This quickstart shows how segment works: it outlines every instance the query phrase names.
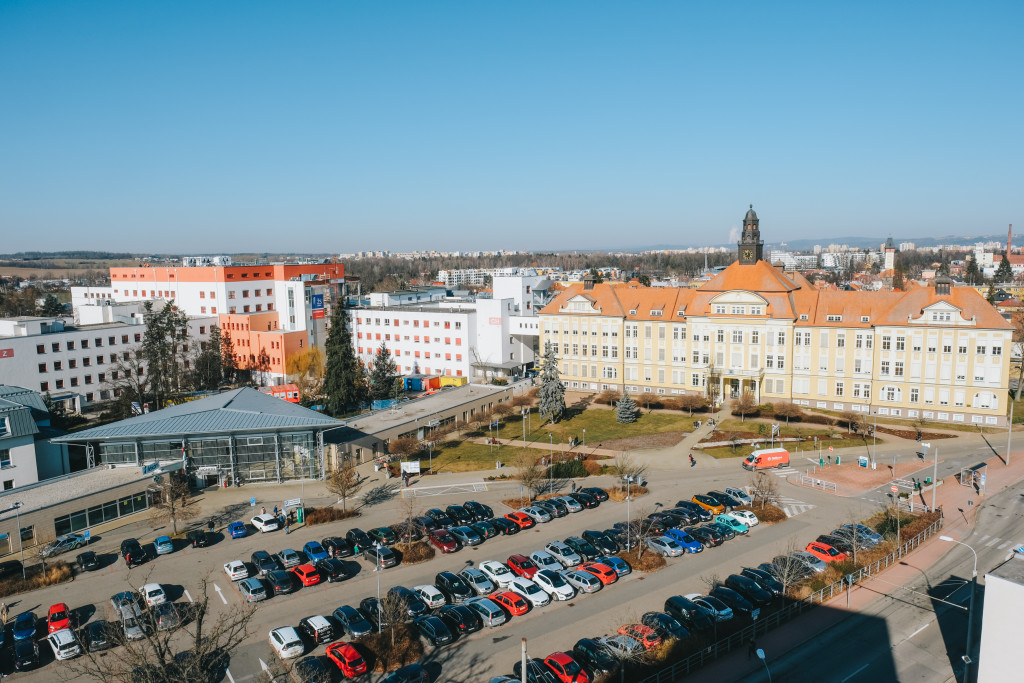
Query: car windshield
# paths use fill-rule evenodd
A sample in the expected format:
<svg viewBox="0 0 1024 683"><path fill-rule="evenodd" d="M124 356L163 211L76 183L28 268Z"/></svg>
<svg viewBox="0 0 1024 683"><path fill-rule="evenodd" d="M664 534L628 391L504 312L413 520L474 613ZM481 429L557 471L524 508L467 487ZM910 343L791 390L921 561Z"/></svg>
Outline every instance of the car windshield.
<svg viewBox="0 0 1024 683"><path fill-rule="evenodd" d="M566 585L564 580L556 574L552 573L549 575L545 575L545 576L554 588L558 588L562 587Z"/></svg>
<svg viewBox="0 0 1024 683"><path fill-rule="evenodd" d="M533 594L542 593L541 589L535 584L531 584L525 587L526 592L532 595Z"/></svg>
<svg viewBox="0 0 1024 683"><path fill-rule="evenodd" d="M509 573L508 569L502 565L491 566L491 571L496 575L500 576Z"/></svg>
<svg viewBox="0 0 1024 683"><path fill-rule="evenodd" d="M63 610L55 612L50 617L51 621L59 621L63 620L67 618L67 612Z"/></svg>
<svg viewBox="0 0 1024 683"><path fill-rule="evenodd" d="M565 674L571 676L575 676L581 672L581 668L574 660L570 660L562 664L563 669Z"/></svg>

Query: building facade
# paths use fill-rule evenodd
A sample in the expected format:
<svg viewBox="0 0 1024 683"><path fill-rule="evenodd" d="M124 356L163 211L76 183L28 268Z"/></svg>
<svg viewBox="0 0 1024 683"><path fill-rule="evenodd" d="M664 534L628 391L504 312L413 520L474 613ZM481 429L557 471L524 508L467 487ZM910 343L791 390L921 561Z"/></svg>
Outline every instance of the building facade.
<svg viewBox="0 0 1024 683"><path fill-rule="evenodd" d="M699 392L717 401L737 398L747 390L760 402L789 401L810 408L974 424L1005 425L1012 333L1009 323L971 287L952 287L949 279L940 279L931 287L913 287L904 292L819 291L799 274L780 271L761 259L762 248L757 217L752 208L746 215L737 261L697 289L646 288L635 284L585 284L568 287L540 312L541 344L554 343L565 386L583 391L611 389L671 395Z"/></svg>

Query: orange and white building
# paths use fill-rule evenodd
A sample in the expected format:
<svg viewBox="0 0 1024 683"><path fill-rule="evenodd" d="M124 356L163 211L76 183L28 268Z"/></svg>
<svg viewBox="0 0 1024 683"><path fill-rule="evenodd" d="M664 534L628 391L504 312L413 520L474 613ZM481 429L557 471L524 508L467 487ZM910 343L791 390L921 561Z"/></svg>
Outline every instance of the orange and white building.
<svg viewBox="0 0 1024 683"><path fill-rule="evenodd" d="M326 305L339 294L344 281L344 265L339 263L282 264L232 264L229 257L185 257L181 266L154 267L146 266L110 268L111 284L105 287L72 287L72 303L76 313L84 306L110 306L128 302L153 300L172 301L190 317L216 317L222 334L230 336L235 352L235 360L240 368L253 368L263 353L270 359L264 383L273 384L283 382L288 357L313 345L322 345L326 340Z"/></svg>
<svg viewBox="0 0 1024 683"><path fill-rule="evenodd" d="M841 291L816 288L801 275L776 269L763 259L758 219L752 208L746 215L737 261L697 289L649 288L635 284L595 284L591 281L569 287L540 311L541 347L550 342L556 347L562 379L567 388L585 391L612 389L668 395L700 392L719 402L751 391L760 403L788 401L811 408L970 424L1005 425L1013 328L973 287L953 287L948 278L901 292Z"/></svg>

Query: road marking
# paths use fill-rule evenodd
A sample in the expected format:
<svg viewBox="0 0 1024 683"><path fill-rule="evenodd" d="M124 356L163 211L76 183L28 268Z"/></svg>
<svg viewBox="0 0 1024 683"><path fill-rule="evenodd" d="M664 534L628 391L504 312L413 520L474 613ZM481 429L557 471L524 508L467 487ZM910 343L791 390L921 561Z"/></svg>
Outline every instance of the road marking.
<svg viewBox="0 0 1024 683"><path fill-rule="evenodd" d="M869 664L865 664L854 672L842 680L841 683L845 683L852 678L865 669L868 668Z"/></svg>
<svg viewBox="0 0 1024 683"><path fill-rule="evenodd" d="M987 539L991 537L990 535L984 535L979 539L979 543L982 543Z"/></svg>
<svg viewBox="0 0 1024 683"><path fill-rule="evenodd" d="M216 584L214 584L214 587L221 599L223 604L227 605L227 600L223 594L222 589Z"/></svg>
<svg viewBox="0 0 1024 683"><path fill-rule="evenodd" d="M184 592L185 596L187 597L190 602L194 602L194 601L187 589Z"/></svg>
<svg viewBox="0 0 1024 683"><path fill-rule="evenodd" d="M1002 550L1006 548L1008 546L1012 543L1008 541L998 546L998 550Z"/></svg>
<svg viewBox="0 0 1024 683"><path fill-rule="evenodd" d="M270 669L266 663L260 658L258 660L260 664L261 668L264 672L270 672Z"/></svg>
<svg viewBox="0 0 1024 683"><path fill-rule="evenodd" d="M985 544L986 547L992 547L999 543L1002 539L1001 539L997 537L993 537L991 540L986 543Z"/></svg>
<svg viewBox="0 0 1024 683"><path fill-rule="evenodd" d="M225 669L225 673L230 683L235 683L235 680L232 675L230 671L231 670Z"/></svg>
<svg viewBox="0 0 1024 683"><path fill-rule="evenodd" d="M921 627L908 636L907 639L908 640L912 638L926 628L927 628L928 624L927 623Z"/></svg>

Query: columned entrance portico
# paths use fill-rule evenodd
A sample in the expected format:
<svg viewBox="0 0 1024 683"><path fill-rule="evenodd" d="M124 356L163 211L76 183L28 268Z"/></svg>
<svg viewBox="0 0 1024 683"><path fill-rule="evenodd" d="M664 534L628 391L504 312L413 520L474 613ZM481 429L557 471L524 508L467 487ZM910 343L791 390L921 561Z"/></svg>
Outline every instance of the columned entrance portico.
<svg viewBox="0 0 1024 683"><path fill-rule="evenodd" d="M759 394L760 386L759 380L754 378L723 375L719 380L720 395L725 400L734 400L740 398L747 390L754 394L755 402L760 403L760 398Z"/></svg>

